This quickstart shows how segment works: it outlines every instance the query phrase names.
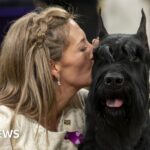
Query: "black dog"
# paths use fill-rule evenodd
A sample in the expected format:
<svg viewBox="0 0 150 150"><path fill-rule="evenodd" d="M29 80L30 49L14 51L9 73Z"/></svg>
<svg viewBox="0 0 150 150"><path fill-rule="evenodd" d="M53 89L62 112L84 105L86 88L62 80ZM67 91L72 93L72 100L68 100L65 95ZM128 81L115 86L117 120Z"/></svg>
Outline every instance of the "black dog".
<svg viewBox="0 0 150 150"><path fill-rule="evenodd" d="M142 9L142 17L141 21L140 26L136 34L132 35L126 34L116 34L108 35L103 23L101 16L100 17L100 31L99 33L100 43L99 47L95 50L94 55L94 63L92 75L93 79L88 98L86 106L86 131L85 138L83 144L79 146L79 150L150 150L150 123L148 102L149 96L149 60L150 56L148 47L146 31L146 18L144 13Z"/></svg>

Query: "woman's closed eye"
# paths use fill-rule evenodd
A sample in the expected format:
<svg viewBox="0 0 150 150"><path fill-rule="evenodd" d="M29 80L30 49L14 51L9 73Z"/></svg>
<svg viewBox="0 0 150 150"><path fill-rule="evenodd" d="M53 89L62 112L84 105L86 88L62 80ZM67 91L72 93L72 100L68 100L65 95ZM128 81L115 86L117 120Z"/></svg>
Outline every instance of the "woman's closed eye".
<svg viewBox="0 0 150 150"><path fill-rule="evenodd" d="M84 47L80 48L80 51L82 52L86 51L87 47Z"/></svg>

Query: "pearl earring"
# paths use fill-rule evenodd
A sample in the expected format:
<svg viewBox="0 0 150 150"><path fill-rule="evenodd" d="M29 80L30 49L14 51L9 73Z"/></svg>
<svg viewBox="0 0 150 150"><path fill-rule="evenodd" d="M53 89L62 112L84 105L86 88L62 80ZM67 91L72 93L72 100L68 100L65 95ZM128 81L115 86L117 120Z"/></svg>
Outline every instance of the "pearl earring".
<svg viewBox="0 0 150 150"><path fill-rule="evenodd" d="M57 85L60 86L61 85L60 78L59 76L57 80Z"/></svg>

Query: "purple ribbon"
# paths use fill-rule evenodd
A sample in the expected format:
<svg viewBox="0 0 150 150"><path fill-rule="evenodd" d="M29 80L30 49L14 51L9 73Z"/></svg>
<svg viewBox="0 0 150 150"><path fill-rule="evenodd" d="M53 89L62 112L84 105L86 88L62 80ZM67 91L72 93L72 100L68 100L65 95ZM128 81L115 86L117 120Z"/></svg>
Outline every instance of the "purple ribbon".
<svg viewBox="0 0 150 150"><path fill-rule="evenodd" d="M67 132L64 139L69 140L74 144L77 145L81 144L83 141L83 134L77 131L73 131L75 132Z"/></svg>

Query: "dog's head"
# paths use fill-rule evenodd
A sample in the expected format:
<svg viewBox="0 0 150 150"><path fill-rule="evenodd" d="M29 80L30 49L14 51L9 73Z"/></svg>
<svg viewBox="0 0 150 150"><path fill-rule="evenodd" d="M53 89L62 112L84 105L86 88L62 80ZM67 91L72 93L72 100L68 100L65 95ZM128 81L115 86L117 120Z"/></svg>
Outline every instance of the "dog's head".
<svg viewBox="0 0 150 150"><path fill-rule="evenodd" d="M136 34L130 35L132 34L108 34L104 26L102 19L100 14L99 25L99 34L100 44L98 48L94 52L94 63L93 70L92 74L93 78L92 86L90 92L91 103L95 110L100 112L111 117L121 117L119 118L125 117L125 118L129 115L133 114L139 117L144 114L143 110L147 109L148 101L148 77L149 67L148 63L149 54L147 38L146 31L146 19L143 9L142 12L142 17L140 25L138 30Z"/></svg>

